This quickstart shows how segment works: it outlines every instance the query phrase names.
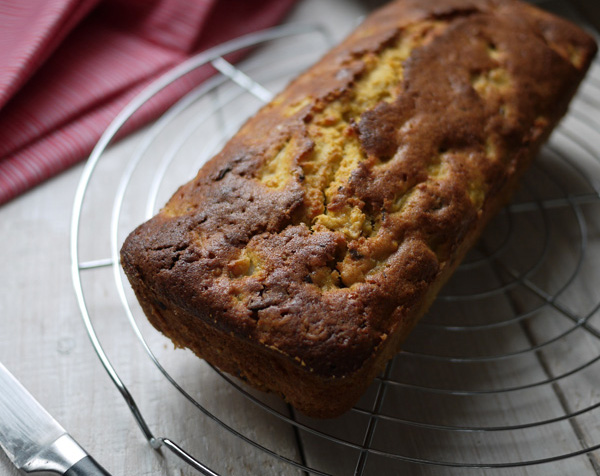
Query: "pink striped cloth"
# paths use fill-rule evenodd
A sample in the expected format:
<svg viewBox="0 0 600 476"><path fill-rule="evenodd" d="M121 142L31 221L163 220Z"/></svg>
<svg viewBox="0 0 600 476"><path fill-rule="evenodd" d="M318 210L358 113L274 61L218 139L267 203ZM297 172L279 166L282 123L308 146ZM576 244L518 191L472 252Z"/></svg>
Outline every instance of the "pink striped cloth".
<svg viewBox="0 0 600 476"><path fill-rule="evenodd" d="M281 20L296 0L0 0L0 205L86 157L106 127L124 105L160 74L198 52L238 36L271 26ZM156 117L200 81L213 73L209 66L172 86L148 104L127 124L126 134Z"/></svg>

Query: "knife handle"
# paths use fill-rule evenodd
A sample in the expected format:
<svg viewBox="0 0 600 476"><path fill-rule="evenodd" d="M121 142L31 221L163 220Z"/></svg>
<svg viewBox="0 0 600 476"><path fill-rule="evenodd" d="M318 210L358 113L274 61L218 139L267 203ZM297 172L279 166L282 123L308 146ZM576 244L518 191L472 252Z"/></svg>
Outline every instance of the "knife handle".
<svg viewBox="0 0 600 476"><path fill-rule="evenodd" d="M64 474L64 476L112 476L105 469L90 456L88 455L69 468Z"/></svg>

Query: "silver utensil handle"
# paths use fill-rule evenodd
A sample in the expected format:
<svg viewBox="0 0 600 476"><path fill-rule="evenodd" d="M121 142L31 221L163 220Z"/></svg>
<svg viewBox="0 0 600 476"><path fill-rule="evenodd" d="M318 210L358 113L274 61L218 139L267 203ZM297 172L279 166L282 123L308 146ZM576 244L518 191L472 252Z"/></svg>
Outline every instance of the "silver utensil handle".
<svg viewBox="0 0 600 476"><path fill-rule="evenodd" d="M46 448L39 453L21 468L26 473L33 473L43 471L51 472L63 475L76 476L81 476L85 475L90 476L111 476L104 469L89 456L86 452L69 434L65 433Z"/></svg>
<svg viewBox="0 0 600 476"><path fill-rule="evenodd" d="M88 455L82 459L74 465L65 473L64 472L64 476L111 476L106 470L95 461L92 457Z"/></svg>

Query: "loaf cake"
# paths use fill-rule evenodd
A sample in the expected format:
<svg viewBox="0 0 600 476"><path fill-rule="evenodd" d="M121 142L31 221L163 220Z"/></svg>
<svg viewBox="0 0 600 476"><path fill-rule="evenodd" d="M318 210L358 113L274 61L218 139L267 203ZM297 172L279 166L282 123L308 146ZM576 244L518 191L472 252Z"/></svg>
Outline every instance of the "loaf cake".
<svg viewBox="0 0 600 476"><path fill-rule="evenodd" d="M253 116L193 180L179 188L161 212L132 232L121 249L122 266L149 321L178 346L188 348L205 360L257 388L278 393L299 410L312 417L333 417L350 409L388 361L400 350L401 344L492 216L507 202L520 177L565 112L597 49L593 39L577 26L524 3L510 0L399 0L373 13L346 39Z"/></svg>

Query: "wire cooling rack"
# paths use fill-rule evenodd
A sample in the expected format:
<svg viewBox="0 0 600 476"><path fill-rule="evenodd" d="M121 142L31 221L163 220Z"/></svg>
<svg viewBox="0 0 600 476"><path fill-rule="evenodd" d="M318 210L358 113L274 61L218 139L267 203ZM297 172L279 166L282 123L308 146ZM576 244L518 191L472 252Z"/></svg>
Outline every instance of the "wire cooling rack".
<svg viewBox="0 0 600 476"><path fill-rule="evenodd" d="M185 350L165 349L166 339L149 327L118 266L118 250L125 236L138 224L153 215L181 183L186 182L269 97L321 55L332 43L324 30L313 26L285 26L235 40L200 55L165 75L133 101L108 128L87 163L77 191L72 220L72 276L80 309L94 348L153 449L167 448L204 475L217 474L204 463L208 455L192 454L176 441L187 441L184 425L177 435L155 436L162 428L150 428L144 408L139 408L118 372L128 373L128 362L112 362L109 355L110 335L130 332L132 345L140 345L147 357L142 364L159 370L161 379L196 409L199 421L210 421L255 452L282 465L294 474L517 474L560 474L600 474L600 294L597 290L600 249L600 65L595 62L569 113L545 147L512 203L494 220L405 345L405 349L386 368L354 409L338 419L322 421L306 418L272 397L257 393L240 382L209 367ZM129 144L129 162L113 161L109 147L131 115L166 87L205 64L219 73L191 92ZM224 384L236 394L241 410L233 417L201 389ZM234 67L224 59L228 53L253 47L256 55ZM194 386L182 375L202 364L204 368ZM106 225L99 229L86 226L91 217ZM249 411L259 416L249 424L243 423ZM176 412L177 402L165 401L162 405ZM263 421L269 422L265 432L259 428Z"/></svg>

